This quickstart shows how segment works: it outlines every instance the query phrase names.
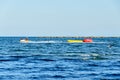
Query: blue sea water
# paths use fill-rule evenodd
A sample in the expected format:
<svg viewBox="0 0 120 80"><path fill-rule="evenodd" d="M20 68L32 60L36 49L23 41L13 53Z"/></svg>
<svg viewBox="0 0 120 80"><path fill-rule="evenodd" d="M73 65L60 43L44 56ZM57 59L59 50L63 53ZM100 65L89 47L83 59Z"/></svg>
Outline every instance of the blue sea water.
<svg viewBox="0 0 120 80"><path fill-rule="evenodd" d="M22 37L0 37L0 80L120 80L120 38L115 37L113 38L109 37L105 38L93 38L93 43L68 43L67 40L72 39L82 39L84 38L66 37L39 37L29 37L30 42L28 43L21 43L19 42Z"/></svg>

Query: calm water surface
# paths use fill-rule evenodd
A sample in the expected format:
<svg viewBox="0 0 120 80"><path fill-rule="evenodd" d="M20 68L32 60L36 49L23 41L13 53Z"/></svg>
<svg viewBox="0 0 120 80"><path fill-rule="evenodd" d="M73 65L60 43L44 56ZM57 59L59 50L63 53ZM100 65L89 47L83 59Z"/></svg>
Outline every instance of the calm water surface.
<svg viewBox="0 0 120 80"><path fill-rule="evenodd" d="M20 43L19 40L23 37L0 37L0 80L120 80L120 38L93 38L94 43L67 43L68 38L69 39L84 39L82 38L74 38L70 37L66 38L43 38L33 37L29 37L30 40L33 40L29 43Z"/></svg>

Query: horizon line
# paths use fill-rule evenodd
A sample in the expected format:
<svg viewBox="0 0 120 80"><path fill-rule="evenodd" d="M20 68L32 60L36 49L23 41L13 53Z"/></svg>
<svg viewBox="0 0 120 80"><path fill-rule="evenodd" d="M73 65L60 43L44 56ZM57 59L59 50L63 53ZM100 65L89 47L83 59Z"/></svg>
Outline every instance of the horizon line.
<svg viewBox="0 0 120 80"><path fill-rule="evenodd" d="M7 35L3 36L0 35L0 37L52 37L50 38L55 37L77 37L75 38L84 37L94 38L98 38L111 37L120 37L120 36L29 36L31 35L27 36L24 36L20 35L22 36L18 35L20 36L11 35L5 36Z"/></svg>

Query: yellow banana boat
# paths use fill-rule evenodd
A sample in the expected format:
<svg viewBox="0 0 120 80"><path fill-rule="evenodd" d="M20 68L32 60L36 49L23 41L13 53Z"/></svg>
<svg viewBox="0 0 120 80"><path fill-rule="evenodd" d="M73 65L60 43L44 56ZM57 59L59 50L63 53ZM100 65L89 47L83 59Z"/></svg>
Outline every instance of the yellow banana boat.
<svg viewBox="0 0 120 80"><path fill-rule="evenodd" d="M82 40L67 40L68 43L82 43L84 41Z"/></svg>

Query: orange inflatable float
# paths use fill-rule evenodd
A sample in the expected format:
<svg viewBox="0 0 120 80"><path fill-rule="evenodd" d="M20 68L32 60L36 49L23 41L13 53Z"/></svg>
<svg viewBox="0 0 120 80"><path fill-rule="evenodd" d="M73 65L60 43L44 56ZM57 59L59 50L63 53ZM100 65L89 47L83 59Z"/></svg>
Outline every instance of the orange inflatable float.
<svg viewBox="0 0 120 80"><path fill-rule="evenodd" d="M91 39L84 39L83 42L93 42L93 40Z"/></svg>

